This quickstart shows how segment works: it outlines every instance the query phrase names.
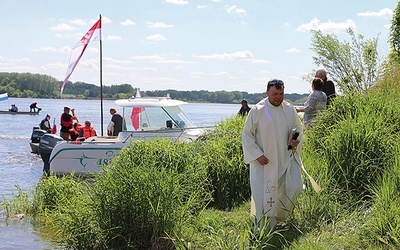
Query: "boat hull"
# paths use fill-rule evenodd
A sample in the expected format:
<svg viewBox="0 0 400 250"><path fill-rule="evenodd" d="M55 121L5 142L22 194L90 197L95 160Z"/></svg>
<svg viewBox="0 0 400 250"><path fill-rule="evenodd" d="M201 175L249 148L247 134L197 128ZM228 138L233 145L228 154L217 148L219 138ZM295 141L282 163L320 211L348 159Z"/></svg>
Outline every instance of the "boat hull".
<svg viewBox="0 0 400 250"><path fill-rule="evenodd" d="M117 142L108 144L90 144L88 143L76 144L64 142L56 145L53 150L49 160L50 166L50 171L58 175L62 175L71 173L75 173L75 175L84 175L91 173L100 172L105 166L109 165L116 156L119 155L120 151L126 144L121 142Z"/></svg>
<svg viewBox="0 0 400 250"><path fill-rule="evenodd" d="M91 137L82 142L68 142L64 141L56 144L52 150L49 160L50 171L58 175L63 175L73 173L76 175L85 175L101 171L106 166L110 165L114 158L118 156L122 148L130 145L132 141L139 140L151 140L157 138L165 138L170 140L187 141L193 141L204 131L200 129L185 130L175 129L169 129L171 130L145 131L140 131L130 132L126 131L120 132L119 137L101 137L99 136Z"/></svg>
<svg viewBox="0 0 400 250"><path fill-rule="evenodd" d="M11 112L13 111L0 110L0 114L4 114L19 115L39 115L40 111L33 112L25 111Z"/></svg>

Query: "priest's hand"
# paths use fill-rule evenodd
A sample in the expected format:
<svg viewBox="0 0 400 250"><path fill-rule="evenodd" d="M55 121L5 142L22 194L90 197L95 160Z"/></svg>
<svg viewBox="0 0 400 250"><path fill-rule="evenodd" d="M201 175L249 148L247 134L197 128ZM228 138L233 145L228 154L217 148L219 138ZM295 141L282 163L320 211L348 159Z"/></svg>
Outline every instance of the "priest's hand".
<svg viewBox="0 0 400 250"><path fill-rule="evenodd" d="M261 165L265 165L269 163L269 162L268 158L263 155L261 155L261 156L257 158L257 160Z"/></svg>
<svg viewBox="0 0 400 250"><path fill-rule="evenodd" d="M300 141L291 139L290 142L290 147L291 145L293 150L294 148L294 151L297 147L299 143L299 142Z"/></svg>

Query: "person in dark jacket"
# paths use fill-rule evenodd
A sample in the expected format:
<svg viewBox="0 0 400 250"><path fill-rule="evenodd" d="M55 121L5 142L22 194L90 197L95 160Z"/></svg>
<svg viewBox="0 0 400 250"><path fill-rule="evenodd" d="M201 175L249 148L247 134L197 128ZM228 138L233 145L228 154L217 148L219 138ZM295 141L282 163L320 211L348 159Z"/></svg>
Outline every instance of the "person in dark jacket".
<svg viewBox="0 0 400 250"><path fill-rule="evenodd" d="M330 80L327 79L327 71L324 69L320 69L316 71L315 77L320 78L324 81L324 84L322 88L322 91L326 94L327 98L327 105L328 107L336 96L335 87L334 83Z"/></svg>
<svg viewBox="0 0 400 250"><path fill-rule="evenodd" d="M244 116L247 115L251 108L248 105L248 104L247 100L243 99L241 102L241 106L242 105L238 113L238 115Z"/></svg>
<svg viewBox="0 0 400 250"><path fill-rule="evenodd" d="M45 118L41 121L39 125L40 129L47 131L49 133L51 132L50 117L50 116L48 113Z"/></svg>
<svg viewBox="0 0 400 250"><path fill-rule="evenodd" d="M30 112L36 112L36 109L40 109L37 107L37 102L33 102L30 106Z"/></svg>
<svg viewBox="0 0 400 250"><path fill-rule="evenodd" d="M108 136L118 136L119 132L120 132L127 129L126 128L125 122L122 116L118 113L117 112L115 108L111 108L110 111L110 113L112 116L108 131L107 132Z"/></svg>
<svg viewBox="0 0 400 250"><path fill-rule="evenodd" d="M71 107L66 106L65 108L64 106L64 111L62 115L61 114L60 123L61 127L60 132L60 136L65 140L69 141L71 140L70 135L70 129L74 128L73 127L73 122L74 120L78 121L77 117L75 116L74 109L69 108ZM70 111L72 111L72 115L71 116Z"/></svg>

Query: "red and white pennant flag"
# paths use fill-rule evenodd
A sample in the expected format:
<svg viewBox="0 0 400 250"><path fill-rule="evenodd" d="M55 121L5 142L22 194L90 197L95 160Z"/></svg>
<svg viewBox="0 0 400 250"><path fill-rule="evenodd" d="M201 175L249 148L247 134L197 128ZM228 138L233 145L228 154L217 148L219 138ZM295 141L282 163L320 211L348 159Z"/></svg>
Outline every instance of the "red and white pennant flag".
<svg viewBox="0 0 400 250"><path fill-rule="evenodd" d="M83 55L84 52L90 41L100 41L101 39L101 17L89 30L81 39L72 50L70 55L70 59L67 71L66 76L60 87L60 94L62 94L64 87L75 68L78 63Z"/></svg>

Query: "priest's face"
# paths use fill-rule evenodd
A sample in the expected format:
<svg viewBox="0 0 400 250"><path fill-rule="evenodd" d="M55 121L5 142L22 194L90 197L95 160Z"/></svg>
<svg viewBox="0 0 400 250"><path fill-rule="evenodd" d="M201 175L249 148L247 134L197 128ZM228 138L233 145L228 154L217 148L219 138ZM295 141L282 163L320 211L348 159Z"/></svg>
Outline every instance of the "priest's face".
<svg viewBox="0 0 400 250"><path fill-rule="evenodd" d="M268 89L266 93L268 97L269 102L274 106L280 106L284 99L284 88L283 86L278 89L277 90L276 86L272 86Z"/></svg>

